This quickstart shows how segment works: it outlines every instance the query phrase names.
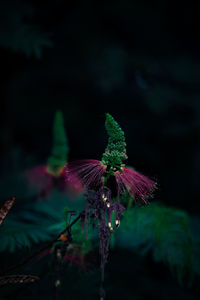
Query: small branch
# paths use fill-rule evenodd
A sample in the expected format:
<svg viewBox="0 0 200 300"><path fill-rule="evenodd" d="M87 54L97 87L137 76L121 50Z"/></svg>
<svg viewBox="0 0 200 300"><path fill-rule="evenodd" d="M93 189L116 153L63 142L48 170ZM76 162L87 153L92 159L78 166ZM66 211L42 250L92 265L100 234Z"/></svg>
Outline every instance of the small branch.
<svg viewBox="0 0 200 300"><path fill-rule="evenodd" d="M84 211L82 211L72 222L72 223L67 226L63 231L58 234L56 238L55 238L44 246L44 247L40 249L24 259L20 262L19 263L12 266L8 268L3 272L4 274L16 269L24 265L30 261L34 258L36 257L42 252L48 248L50 248L54 242L55 243L60 237L60 235L70 231L71 227L79 220L84 213Z"/></svg>
<svg viewBox="0 0 200 300"><path fill-rule="evenodd" d="M21 275L12 275L4 276L0 276L0 287L1 287L8 284L16 284L33 283L39 280L40 278L38 276L30 275L23 275L19 274Z"/></svg>

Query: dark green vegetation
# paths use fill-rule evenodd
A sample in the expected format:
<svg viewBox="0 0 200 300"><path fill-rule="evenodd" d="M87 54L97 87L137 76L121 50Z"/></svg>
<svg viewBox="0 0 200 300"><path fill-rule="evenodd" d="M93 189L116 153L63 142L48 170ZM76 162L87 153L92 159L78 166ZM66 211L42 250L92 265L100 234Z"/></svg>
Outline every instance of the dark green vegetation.
<svg viewBox="0 0 200 300"><path fill-rule="evenodd" d="M64 295L70 294L71 299L77 299L84 291L86 299L92 299L98 295L97 285L99 274L98 256L97 251L99 242L97 228L91 224L89 218L83 231L80 220L73 225L70 233L72 240L65 241L60 234L85 207L85 198L84 193L70 194L70 190L60 190L57 185L52 185L49 193L42 198L39 190L29 188L31 194L26 200L27 204L20 205L21 198L15 204L15 209L10 211L13 201L8 206L9 218L5 212L3 224L0 228L0 235L1 239L0 250L4 259L1 263L1 280L3 280L2 289L6 299L10 299L17 290L17 297L33 297L42 290L48 295L46 279L54 290L53 297L64 297ZM143 207L133 206L133 200L127 191L121 196L121 201L126 209L121 218L121 226L111 232L110 241L111 252L109 259L112 266L112 252L125 249L134 256L136 255L141 258L149 253L154 261L164 263L170 267L172 275L177 278L180 284L186 283L189 287L193 284L195 276L199 276L199 246L192 228L190 228L190 219L186 213L178 209L166 207L155 202ZM64 163L62 153L66 153L66 146L58 146L63 144L63 139L67 143L63 122L57 121L62 119L62 114L57 112L54 127L54 137L53 156L59 159L47 161L46 171L43 175L58 179L63 175L56 173L48 172L50 163L61 167L60 161ZM107 114L106 128L110 136L116 135L121 129L111 116ZM75 283L80 282L80 290L73 291L73 284L66 278L74 276ZM85 279L90 280L90 275L93 279L90 288L85 290ZM28 187L26 182L21 181L21 189L25 191ZM114 123L114 127L108 129L108 117ZM45 243L54 240L56 236L61 237L45 247ZM33 273L37 275L23 275L23 281L20 274L28 272ZM21 273L10 276L10 272L17 271ZM39 275L40 287L34 286L38 280ZM28 288L20 288L19 285L29 285ZM12 289L6 290L7 285L12 285ZM48 181L43 181L44 185L48 185ZM45 171L39 167L40 173ZM7 278L14 281L8 283ZM109 279L107 288L109 293ZM30 171L27 176L32 176ZM110 294L111 299L115 294ZM31 278L37 278L36 282ZM107 149L111 142L110 138ZM69 239L68 233L65 238ZM123 256L121 261L123 265Z"/></svg>

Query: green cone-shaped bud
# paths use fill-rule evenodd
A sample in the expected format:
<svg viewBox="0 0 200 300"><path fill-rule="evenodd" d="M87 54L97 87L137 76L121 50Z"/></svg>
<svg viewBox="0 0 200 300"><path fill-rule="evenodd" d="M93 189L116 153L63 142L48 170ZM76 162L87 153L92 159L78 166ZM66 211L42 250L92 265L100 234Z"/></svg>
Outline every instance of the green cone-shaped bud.
<svg viewBox="0 0 200 300"><path fill-rule="evenodd" d="M123 163L127 158L126 151L126 145L125 140L124 133L118 124L114 119L108 112L106 115L106 119L105 126L109 137L108 140L108 144L106 148L105 152L102 157L102 163L109 168L106 170L111 174L115 171L121 169L121 167Z"/></svg>

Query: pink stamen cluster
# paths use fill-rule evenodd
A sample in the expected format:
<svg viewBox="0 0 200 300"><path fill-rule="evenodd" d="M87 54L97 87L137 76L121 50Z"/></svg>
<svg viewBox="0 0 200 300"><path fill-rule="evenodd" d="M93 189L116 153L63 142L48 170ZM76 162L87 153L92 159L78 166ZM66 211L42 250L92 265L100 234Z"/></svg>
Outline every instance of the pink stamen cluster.
<svg viewBox="0 0 200 300"><path fill-rule="evenodd" d="M118 195L120 195L127 190L131 197L135 199L142 199L146 203L148 198L151 197L153 193L156 188L156 183L152 180L138 172L130 168L125 167L121 167L121 169L113 173L115 177L118 190ZM106 166L101 163L103 162L96 160L80 160L70 164L67 173L67 178L75 174L79 177L82 183L87 189L96 188L100 188L104 186L104 179L106 175Z"/></svg>
<svg viewBox="0 0 200 300"><path fill-rule="evenodd" d="M147 198L152 197L153 192L156 188L156 183L147 177L132 169L125 167L123 167L121 171L117 171L115 172L115 176L118 187L119 194L121 194L126 190L128 191L131 197L141 199L146 203L147 203Z"/></svg>
<svg viewBox="0 0 200 300"><path fill-rule="evenodd" d="M83 185L84 186L89 189L92 188L97 188L101 186L103 182L103 178L105 174L106 168L101 162L102 161L94 160L80 160L70 163L69 163L67 171L67 178L70 182L71 175L72 176L75 174L79 177Z"/></svg>

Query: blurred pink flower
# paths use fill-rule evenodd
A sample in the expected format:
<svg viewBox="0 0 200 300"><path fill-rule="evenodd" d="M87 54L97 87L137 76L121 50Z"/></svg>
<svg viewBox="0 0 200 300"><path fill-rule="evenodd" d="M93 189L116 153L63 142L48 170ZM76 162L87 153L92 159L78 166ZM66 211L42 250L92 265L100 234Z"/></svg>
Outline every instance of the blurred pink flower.
<svg viewBox="0 0 200 300"><path fill-rule="evenodd" d="M62 171L60 172L59 176L55 176L51 173L48 172L47 166L43 165L42 166L38 166L24 172L25 180L26 180L28 185L38 191L40 197L48 197L54 189L57 189L64 193L68 193L70 195L83 193L84 189L84 188L79 178L74 174L69 178L66 175L66 171L67 167L64 167Z"/></svg>

